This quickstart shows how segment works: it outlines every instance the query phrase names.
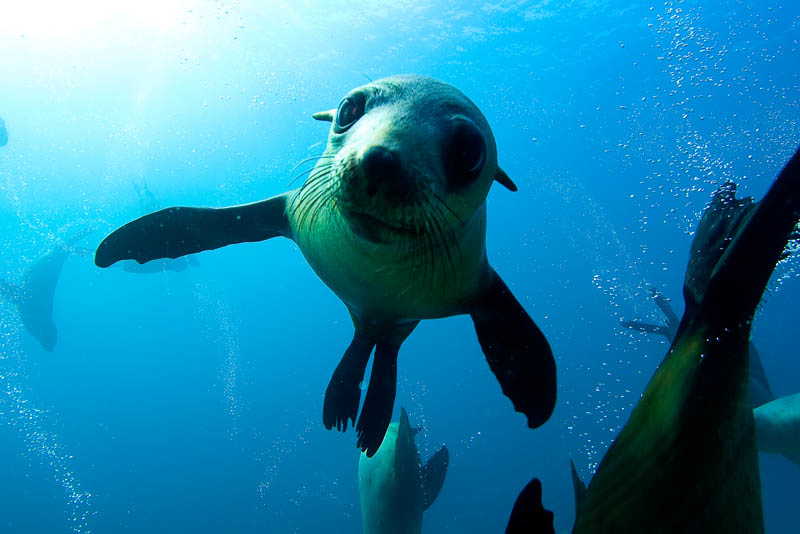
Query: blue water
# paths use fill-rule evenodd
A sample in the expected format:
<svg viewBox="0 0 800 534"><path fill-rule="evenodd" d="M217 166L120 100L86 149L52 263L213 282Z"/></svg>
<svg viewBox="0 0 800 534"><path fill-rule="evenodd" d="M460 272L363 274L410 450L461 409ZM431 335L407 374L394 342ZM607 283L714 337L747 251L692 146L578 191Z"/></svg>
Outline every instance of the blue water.
<svg viewBox="0 0 800 534"><path fill-rule="evenodd" d="M446 443L452 456L445 486L424 520L424 532L502 532L516 495L534 474L539 477L558 532L568 532L574 519L569 457L587 481L666 350L665 343L620 329L619 318L659 318L646 287L656 285L681 309L681 287L692 227L718 182L733 177L743 193L760 196L800 142L800 4L726 0L713 8L696 1L456 2L105 2L84 0L66 3L34 2L8 8L0 16L0 116L6 121L8 144L0 148L0 277L17 281L35 257L84 228L93 227L63 267L54 301L59 340L51 354L22 328L13 305L2 304L0 347L0 528L3 533L360 532L355 434L326 431L321 422L323 391L353 332L347 312L287 240L240 245L198 255L199 264L182 272L143 274L94 267L90 253L107 232L141 214L135 186L146 184L161 205L227 205L258 200L288 190L295 163L321 152L329 124L312 121L311 113L334 108L349 89L389 74L416 73L441 78L465 92L486 114L497 140L500 165L520 187L516 194L495 185L488 198L488 258L546 334L558 362L559 403L549 423L529 431L488 370L468 317L423 322L401 348L395 417L401 404L424 430L417 439L424 458ZM776 396L798 392L798 260L780 265L755 324L754 339ZM796 498L800 469L781 457L760 455L767 533L796 533Z"/></svg>

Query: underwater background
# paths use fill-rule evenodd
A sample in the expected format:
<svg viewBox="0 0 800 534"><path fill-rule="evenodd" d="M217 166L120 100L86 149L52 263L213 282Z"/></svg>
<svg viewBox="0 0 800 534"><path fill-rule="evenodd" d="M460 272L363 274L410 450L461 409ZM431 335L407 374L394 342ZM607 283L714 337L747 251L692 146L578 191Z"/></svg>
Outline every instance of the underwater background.
<svg viewBox="0 0 800 534"><path fill-rule="evenodd" d="M78 1L9 3L0 6L0 112L9 136L0 153L0 278L18 282L31 262L56 244L80 236L60 275L53 305L58 341L50 353L23 329L14 305L0 303L0 533L360 532L356 435L324 430L321 405L329 379L353 333L348 312L287 239L239 245L200 254L184 271L146 274L94 267L91 253L106 233L141 214L151 191L150 209L175 205L222 206L255 201L283 192L309 164L294 165L323 151L329 124L312 120L311 113L334 108L350 89L386 75L412 73L434 76L456 86L478 104L494 130L500 165L520 188L515 194L495 185L488 198L488 258L549 339L558 364L559 400L550 422L532 431L503 395L481 352L468 316L422 322L400 350L395 420L402 405L422 431L417 439L423 461L445 442L452 456L444 489L424 517L423 532L502 532L518 492L534 476L540 477L557 532L569 532L574 517L570 457L586 482L668 348L665 341L620 327L620 319L662 319L647 290L655 285L682 311L681 289L693 227L716 185L733 178L741 193L760 197L800 142L800 4L791 1L625 2L606 0L462 2L432 1ZM757 316L752 337L777 397L800 392L799 257L781 263ZM796 533L799 468L781 456L760 455L766 530L769 534Z"/></svg>

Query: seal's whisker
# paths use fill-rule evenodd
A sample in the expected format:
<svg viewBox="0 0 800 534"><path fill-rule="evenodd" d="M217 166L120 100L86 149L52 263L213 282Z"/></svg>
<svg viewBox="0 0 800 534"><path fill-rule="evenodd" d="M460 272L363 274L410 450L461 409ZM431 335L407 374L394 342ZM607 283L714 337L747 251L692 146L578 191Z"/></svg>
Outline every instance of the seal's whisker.
<svg viewBox="0 0 800 534"><path fill-rule="evenodd" d="M422 206L416 202L412 205L412 216L418 237L415 238L413 242L415 247L414 253L416 262L415 263L416 270L418 269L423 280L427 281L432 289L435 270L432 264L434 257L431 253L432 251L432 244L430 241L429 229L424 216L424 210L420 213L418 209ZM420 224L420 218L423 220Z"/></svg>
<svg viewBox="0 0 800 534"><path fill-rule="evenodd" d="M333 210L337 209L336 200L336 195L334 190L329 187L328 188L329 182L325 181L313 189L313 196L311 199L312 204L311 219L312 224L315 222L320 212L324 206L328 205L329 209L327 210L328 216L328 224L330 221L332 216Z"/></svg>
<svg viewBox="0 0 800 534"><path fill-rule="evenodd" d="M313 184L305 190L304 195L305 198L314 198L318 193L323 192L330 192L328 181L322 180Z"/></svg>
<svg viewBox="0 0 800 534"><path fill-rule="evenodd" d="M435 212L432 216L436 216L449 235L449 241L455 245L458 256L459 262L463 261L463 257L460 245L460 241L457 237L453 228L438 205L431 203L430 206Z"/></svg>
<svg viewBox="0 0 800 534"><path fill-rule="evenodd" d="M312 173L316 171L329 168L334 164L329 163L327 164L322 164L314 166L299 173L291 179L288 185L289 187L300 178L305 175Z"/></svg>
<svg viewBox="0 0 800 534"><path fill-rule="evenodd" d="M321 159L326 158L333 158L336 156L333 154L324 154L313 156L308 157L300 161L293 167L292 172L294 172L298 167L304 163Z"/></svg>
<svg viewBox="0 0 800 534"><path fill-rule="evenodd" d="M448 210L459 223L463 225L465 222L449 205L436 191L431 191L435 199Z"/></svg>
<svg viewBox="0 0 800 534"><path fill-rule="evenodd" d="M336 156L332 154L320 154L322 155L312 156L304 159L297 163L292 169L290 173L293 175L298 168L305 163L312 161L317 161L323 159L331 159Z"/></svg>
<svg viewBox="0 0 800 534"><path fill-rule="evenodd" d="M290 186L297 180L304 175L311 173L309 181L315 177L323 171L328 170L333 166L333 163L323 163L312 167L301 172L292 178L288 185Z"/></svg>
<svg viewBox="0 0 800 534"><path fill-rule="evenodd" d="M428 199L426 198L427 204L430 209L429 214L429 218L431 222L434 233L438 239L438 242L444 249L446 257L451 269L453 277L457 277L458 270L452 256L450 246L451 240L458 248L457 240L448 225L442 219L442 213L440 209ZM443 222L451 232L451 236L446 236L442 226ZM460 249L459 254L460 257Z"/></svg>
<svg viewBox="0 0 800 534"><path fill-rule="evenodd" d="M423 274L427 280L429 290L434 290L436 283L437 267L436 240L434 239L436 231L434 227L431 223L428 210L425 209L421 202L418 206L423 209L421 211L421 216L424 224L425 230L422 234L422 247L426 249L422 259L425 263L425 266L430 268L425 270Z"/></svg>
<svg viewBox="0 0 800 534"><path fill-rule="evenodd" d="M317 189L308 193L304 201L308 203L308 208L304 212L302 218L302 222L304 225L306 220L310 220L311 224L314 222L319 211L333 195L330 189L325 187L318 187Z"/></svg>
<svg viewBox="0 0 800 534"><path fill-rule="evenodd" d="M326 180L332 171L331 167L324 167L317 170L317 172L312 173L308 180L301 186L300 191L302 193L313 190L321 185L326 186L327 184Z"/></svg>

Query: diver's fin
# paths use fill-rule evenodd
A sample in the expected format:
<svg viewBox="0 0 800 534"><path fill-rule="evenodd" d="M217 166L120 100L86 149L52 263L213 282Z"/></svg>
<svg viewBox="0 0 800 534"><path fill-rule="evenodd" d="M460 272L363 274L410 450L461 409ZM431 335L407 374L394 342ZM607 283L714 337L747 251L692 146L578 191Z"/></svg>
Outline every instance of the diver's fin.
<svg viewBox="0 0 800 534"><path fill-rule="evenodd" d="M529 428L535 428L547 421L554 409L556 398L556 366L551 350L545 337L495 271L491 270L489 284L472 307L471 314L482 350L505 395L510 398L516 411L523 413L527 416Z"/></svg>
<svg viewBox="0 0 800 534"><path fill-rule="evenodd" d="M757 204L754 210L749 211L746 224L737 225L737 230L711 274L703 304L713 306L715 315L726 324L743 324L751 321L774 268L782 256L787 242L793 233L800 214L800 149L788 162L766 194Z"/></svg>
<svg viewBox="0 0 800 534"><path fill-rule="evenodd" d="M544 509L542 501L542 487L540 481L534 477L522 491L515 502L510 518L505 531L506 534L554 534L553 519L553 512Z"/></svg>
<svg viewBox="0 0 800 534"><path fill-rule="evenodd" d="M397 367L397 357L399 349L399 344L389 343L378 343L376 347L369 385L362 409L356 427L358 438L357 446L370 457L374 456L382 443L387 428L390 422L396 393Z"/></svg>
<svg viewBox="0 0 800 534"><path fill-rule="evenodd" d="M570 466L573 485L574 493L576 517L579 511L586 493L586 486L579 476L575 467L574 462L570 458Z"/></svg>
<svg viewBox="0 0 800 534"><path fill-rule="evenodd" d="M369 358L376 343L356 328L353 339L334 372L326 391L323 410L323 423L326 428L330 429L336 426L337 430L343 431L347 429L348 419L355 425L361 394L361 385Z"/></svg>
<svg viewBox="0 0 800 534"><path fill-rule="evenodd" d="M665 325L660 325L648 323L636 320L622 320L620 322L621 326L641 332L661 335L665 337L668 341L672 341L668 327Z"/></svg>
<svg viewBox="0 0 800 534"><path fill-rule="evenodd" d="M22 302L24 295L24 288L22 285L14 283L4 279L0 279L0 297L18 306Z"/></svg>
<svg viewBox="0 0 800 534"><path fill-rule="evenodd" d="M449 462L449 451L444 444L426 463L422 468L422 482L424 501L423 510L427 510L435 500L440 492L443 486Z"/></svg>
<svg viewBox="0 0 800 534"><path fill-rule="evenodd" d="M285 212L288 192L260 202L224 208L200 208L172 207L146 215L123 226L108 235L98 247L94 262L100 267L107 267L120 260L133 259L140 263L160 258L177 258L184 255L217 248L236 243L260 241L279 236L292 237L289 221Z"/></svg>

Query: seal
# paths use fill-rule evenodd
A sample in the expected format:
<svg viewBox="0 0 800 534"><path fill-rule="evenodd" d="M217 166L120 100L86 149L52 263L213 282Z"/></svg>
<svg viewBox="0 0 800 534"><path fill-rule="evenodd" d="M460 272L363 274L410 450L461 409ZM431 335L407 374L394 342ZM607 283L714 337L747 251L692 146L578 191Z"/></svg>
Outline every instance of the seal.
<svg viewBox="0 0 800 534"><path fill-rule="evenodd" d="M556 396L556 374L554 358L545 337L488 262L485 245L487 192L495 181L514 191L517 187L498 166L495 141L486 118L465 95L449 84L427 77L395 75L351 90L335 109L314 114L314 119L331 122L326 148L302 187L260 202L224 208L167 208L132 221L108 235L96 250L95 263L102 268L124 259L134 259L141 263L164 257L172 258L242 242L253 242L281 236L293 239L315 272L347 306L356 331L334 373L324 396L323 424L344 431L357 417L365 369L374 349L374 360L370 381L356 428L359 448L371 456L378 450L390 421L396 392L397 358L400 346L421 320L468 314L472 317L480 344L492 371L517 411L524 413L532 429L544 423L553 412Z"/></svg>
<svg viewBox="0 0 800 534"><path fill-rule="evenodd" d="M685 309L667 355L658 367L626 423L602 459L587 488L572 470L577 510L573 534L614 534L690 532L695 533L764 532L755 421L768 418L776 426L759 430L758 439L769 439L768 432L775 430L775 450L784 450L782 440L797 435L796 399L788 398L770 414L754 415L749 397L749 342L753 318L776 265L784 257L800 215L800 150L796 152L760 201L751 198L737 199L735 185L727 182L718 189L698 224L691 246L684 287ZM552 514L542 508L540 483L534 479L515 504L506 532L510 534L553 532Z"/></svg>
<svg viewBox="0 0 800 534"><path fill-rule="evenodd" d="M656 304L665 316L666 323L656 324L638 320L624 320L620 321L621 326L645 333L662 335L671 344L677 334L680 320L672 307L670 300L655 288L651 287L650 292ZM751 405L755 409L776 399L768 380L756 346L750 340L748 349L749 355L749 397ZM697 278L692 274L687 272L687 276L697 284ZM710 252L703 250L694 250L692 254L701 254ZM689 265L701 263L693 259Z"/></svg>
<svg viewBox="0 0 800 534"><path fill-rule="evenodd" d="M449 451L444 445L423 465L414 439L419 430L411 427L406 410L401 407L400 421L390 423L378 452L371 459L365 452L360 455L358 470L358 482L364 534L420 534L422 526L423 513L435 501L443 486L449 461Z"/></svg>
<svg viewBox="0 0 800 534"><path fill-rule="evenodd" d="M755 421L759 452L781 454L800 468L800 392L771 401L753 410Z"/></svg>
<svg viewBox="0 0 800 534"><path fill-rule="evenodd" d="M0 297L16 306L22 324L26 331L39 342L44 350L52 353L57 342L58 332L53 316L55 294L64 264L72 253L86 254L86 250L74 248L75 243L93 231L93 225L79 231L62 243L57 243L26 266L21 281L15 282L0 278Z"/></svg>

